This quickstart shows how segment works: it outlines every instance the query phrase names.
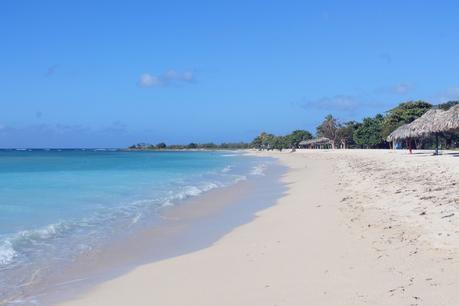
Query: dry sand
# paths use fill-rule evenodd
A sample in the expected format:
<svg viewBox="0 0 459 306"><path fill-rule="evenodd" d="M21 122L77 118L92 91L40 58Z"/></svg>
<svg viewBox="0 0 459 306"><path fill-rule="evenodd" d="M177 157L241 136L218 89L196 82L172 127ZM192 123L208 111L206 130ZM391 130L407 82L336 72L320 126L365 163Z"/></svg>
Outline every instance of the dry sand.
<svg viewBox="0 0 459 306"><path fill-rule="evenodd" d="M399 151L342 150L338 151L313 151L290 153L255 153L277 157L290 169L283 179L289 190L274 206L258 213L255 220L237 228L209 247L192 253L141 266L122 276L99 285L77 299L61 304L69 306L87 305L216 306L227 306L383 305L459 305L459 156L449 155L435 157L424 154L409 155Z"/></svg>

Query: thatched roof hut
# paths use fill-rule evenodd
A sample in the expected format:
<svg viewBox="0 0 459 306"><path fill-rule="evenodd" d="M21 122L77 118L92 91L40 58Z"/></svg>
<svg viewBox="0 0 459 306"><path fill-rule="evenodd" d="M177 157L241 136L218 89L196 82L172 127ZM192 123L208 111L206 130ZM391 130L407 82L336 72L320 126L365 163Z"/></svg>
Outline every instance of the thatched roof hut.
<svg viewBox="0 0 459 306"><path fill-rule="evenodd" d="M413 134L410 127L410 124L405 124L399 127L395 130L387 137L387 141L394 141L403 139L412 138L413 137L412 133Z"/></svg>
<svg viewBox="0 0 459 306"><path fill-rule="evenodd" d="M422 116L413 121L409 126L412 133L412 137L424 137L433 134L437 133L442 132L442 124L444 116L446 111L439 109L431 109Z"/></svg>
<svg viewBox="0 0 459 306"><path fill-rule="evenodd" d="M329 138L324 137L320 137L320 138L305 140L300 142L299 144L300 146L317 145L330 144L331 142Z"/></svg>
<svg viewBox="0 0 459 306"><path fill-rule="evenodd" d="M424 137L443 132L459 129L459 104L458 104L445 111L441 109L432 109L425 113L425 114L409 124L402 125L391 133L387 138L387 141L394 141L403 139Z"/></svg>
<svg viewBox="0 0 459 306"><path fill-rule="evenodd" d="M329 138L323 137L318 137L320 138L305 140L300 142L299 145L300 147L305 148L328 148L329 145L331 145L331 141Z"/></svg>
<svg viewBox="0 0 459 306"><path fill-rule="evenodd" d="M423 115L412 122L401 126L395 130L388 136L387 141L394 141L403 139L407 139L408 148L409 148L411 154L411 139L416 138L425 137L434 134L436 139L436 154L438 154L438 133L442 132L444 128L445 116L446 111L439 109L431 109Z"/></svg>
<svg viewBox="0 0 459 306"><path fill-rule="evenodd" d="M435 135L435 154L438 154L438 146L439 144L438 139L440 133L450 131L459 130L459 103L446 111L438 108L431 109L422 116L418 118L409 124L402 125L391 133L387 138L387 141L395 141L403 139L406 139L411 153L411 138L417 138L426 137L431 135Z"/></svg>
<svg viewBox="0 0 459 306"><path fill-rule="evenodd" d="M312 144L313 139L312 141L312 139L308 140L304 140L300 142L299 143L300 146L306 146Z"/></svg>
<svg viewBox="0 0 459 306"><path fill-rule="evenodd" d="M438 132L445 132L455 130L459 130L459 104L457 104L446 111L442 114L439 126L438 127Z"/></svg>
<svg viewBox="0 0 459 306"><path fill-rule="evenodd" d="M319 137L321 138L317 138L315 143L318 144L330 144L331 142L332 141L328 138L324 137Z"/></svg>

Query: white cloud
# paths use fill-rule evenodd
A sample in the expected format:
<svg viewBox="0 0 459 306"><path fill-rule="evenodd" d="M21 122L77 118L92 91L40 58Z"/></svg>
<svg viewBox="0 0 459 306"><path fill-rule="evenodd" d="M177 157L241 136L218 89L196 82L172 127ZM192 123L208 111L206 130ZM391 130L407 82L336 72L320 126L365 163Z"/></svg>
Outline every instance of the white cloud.
<svg viewBox="0 0 459 306"><path fill-rule="evenodd" d="M145 73L141 75L139 81L139 85L142 87L152 87L160 85L161 82L160 82L159 78L155 76L148 73Z"/></svg>
<svg viewBox="0 0 459 306"><path fill-rule="evenodd" d="M191 83L195 81L195 77L192 71L188 71L182 72L178 72L175 70L169 70L164 73L159 75L149 74L151 73L145 73L140 76L139 82L139 86L148 88L151 87L165 87L170 85L187 83Z"/></svg>

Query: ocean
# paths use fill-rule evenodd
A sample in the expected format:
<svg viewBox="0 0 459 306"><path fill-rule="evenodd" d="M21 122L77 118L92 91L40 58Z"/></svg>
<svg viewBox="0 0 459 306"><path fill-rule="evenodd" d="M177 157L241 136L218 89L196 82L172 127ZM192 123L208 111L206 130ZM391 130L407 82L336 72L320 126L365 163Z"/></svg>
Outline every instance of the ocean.
<svg viewBox="0 0 459 306"><path fill-rule="evenodd" d="M30 286L43 280L58 267L71 264L74 258L101 248L109 241L126 238L127 233L154 225L162 208L179 205L183 200L200 195L214 189L228 186L251 177L263 176L266 165L263 160L231 152L131 152L112 150L0 150L0 303L21 298Z"/></svg>

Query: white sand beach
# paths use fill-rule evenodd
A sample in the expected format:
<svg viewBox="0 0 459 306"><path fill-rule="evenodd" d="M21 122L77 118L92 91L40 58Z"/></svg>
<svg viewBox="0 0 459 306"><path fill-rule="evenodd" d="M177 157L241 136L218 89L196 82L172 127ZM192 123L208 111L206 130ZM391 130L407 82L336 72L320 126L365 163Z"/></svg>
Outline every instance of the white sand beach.
<svg viewBox="0 0 459 306"><path fill-rule="evenodd" d="M416 152L410 156L406 151L372 150L318 150L304 151L300 150L294 153L282 152L252 152L251 154L274 156L290 169L282 178L288 189L276 205L258 213L254 220L233 230L211 246L195 252L141 266L117 278L105 282L76 298L61 304L68 306L93 305L230 306L374 305L459 305L459 153L439 156Z"/></svg>

